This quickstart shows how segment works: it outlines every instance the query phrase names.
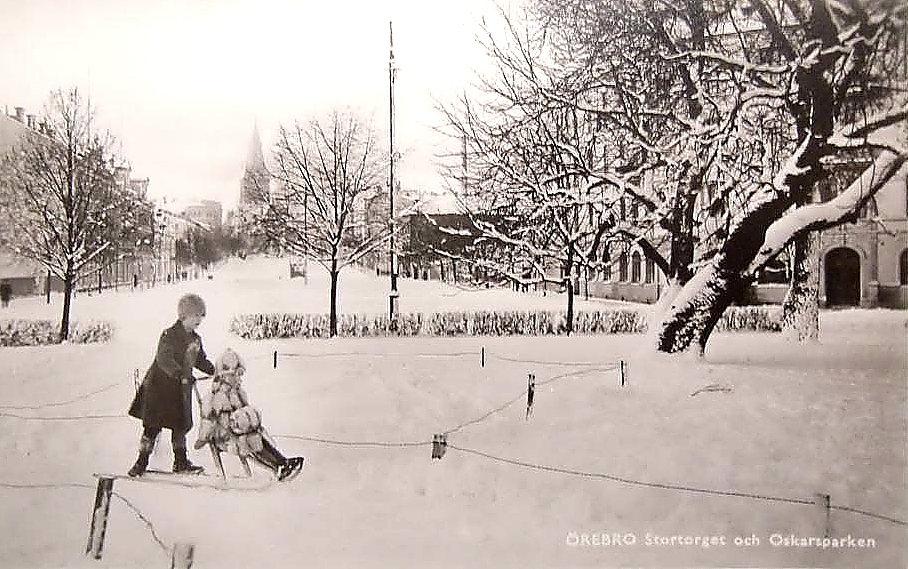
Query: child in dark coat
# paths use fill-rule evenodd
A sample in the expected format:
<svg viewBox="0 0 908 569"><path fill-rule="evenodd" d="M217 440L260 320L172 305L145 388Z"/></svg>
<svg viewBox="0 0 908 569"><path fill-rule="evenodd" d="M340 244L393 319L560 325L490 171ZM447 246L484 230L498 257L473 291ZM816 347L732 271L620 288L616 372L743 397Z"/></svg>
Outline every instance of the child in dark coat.
<svg viewBox="0 0 908 569"><path fill-rule="evenodd" d="M174 457L173 473L198 473L204 469L192 463L187 457L186 435L193 425L192 412L193 367L209 374L215 373L214 366L208 359L202 346L201 337L195 332L205 315L205 304L200 296L186 293L178 302L178 320L161 334L154 359L146 374L129 410L129 414L143 421L143 431L140 441L138 459L129 471L129 476L140 476L146 471L150 454L154 447L156 439L162 428L170 429Z"/></svg>
<svg viewBox="0 0 908 569"><path fill-rule="evenodd" d="M262 427L260 412L250 405L245 391L240 384L246 367L237 353L229 347L217 360L210 392L203 400L198 438L194 446L197 450L206 444L212 444L218 451L229 452L238 456L251 458L274 473L275 477L281 481L293 479L300 471L305 460L301 457L287 458L278 450Z"/></svg>

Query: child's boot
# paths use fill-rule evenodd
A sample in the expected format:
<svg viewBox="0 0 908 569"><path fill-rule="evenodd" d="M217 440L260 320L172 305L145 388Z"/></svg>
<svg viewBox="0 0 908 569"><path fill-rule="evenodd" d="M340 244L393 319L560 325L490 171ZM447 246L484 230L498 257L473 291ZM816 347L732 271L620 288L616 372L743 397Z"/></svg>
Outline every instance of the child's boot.
<svg viewBox="0 0 908 569"><path fill-rule="evenodd" d="M279 466L276 473L278 481L289 481L293 479L301 472L304 461L304 457L294 457L286 460Z"/></svg>
<svg viewBox="0 0 908 569"><path fill-rule="evenodd" d="M153 449L155 440L143 435L140 440L140 446L138 458L135 463L128 472L129 477L135 477L143 475L147 468L150 455Z"/></svg>
<svg viewBox="0 0 908 569"><path fill-rule="evenodd" d="M128 474L131 477L135 477L140 476L145 473L148 465L149 457L150 453L148 452L140 451L137 459L133 466L129 469Z"/></svg>
<svg viewBox="0 0 908 569"><path fill-rule="evenodd" d="M203 467L193 464L188 458L186 448L174 448L174 454L173 473L191 474L196 474L201 473L204 469Z"/></svg>

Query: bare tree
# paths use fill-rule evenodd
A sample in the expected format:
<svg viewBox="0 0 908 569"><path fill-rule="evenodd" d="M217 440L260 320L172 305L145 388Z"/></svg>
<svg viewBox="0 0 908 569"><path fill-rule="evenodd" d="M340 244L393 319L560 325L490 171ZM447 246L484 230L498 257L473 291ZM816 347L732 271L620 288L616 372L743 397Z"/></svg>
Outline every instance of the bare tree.
<svg viewBox="0 0 908 569"><path fill-rule="evenodd" d="M885 56L890 51L904 55L905 8L894 2L784 2L774 6L758 0L746 6L708 0L680 3L616 0L537 0L534 14L543 29L546 49L533 54L520 46L492 53L508 68L503 85L521 82L536 108L577 109L595 117L616 153L612 160L571 162L572 174L589 184L609 187L622 206L608 234L618 234L638 246L668 277L660 315L652 325L658 350L676 353L697 344L701 351L724 310L763 267L799 236L848 220L891 177L905 158L895 138L882 136L904 117L904 90L888 90L882 104L872 104L868 92L882 89L872 78L905 71ZM828 161L844 159L862 152L876 165L860 187L859 199L837 199L834 207L820 210L808 205ZM781 219L790 220L779 226L790 230L780 248L768 245L768 228ZM627 203L646 212L629 220ZM532 71L544 70L545 81L536 81ZM576 138L570 146L575 155L583 143ZM515 144L541 144L528 138Z"/></svg>
<svg viewBox="0 0 908 569"><path fill-rule="evenodd" d="M898 133L908 115L904 90L890 93L883 105L869 97L865 88L876 77L905 71L899 64L884 71L877 66L892 63L882 56L900 41L904 47L906 7L894 2L878 2L865 5L856 1L788 3L775 6L755 1L755 18L767 32L781 57L781 62L756 68L744 57L731 58L714 53L689 51L682 56L718 65L730 72L753 69L747 82L742 84L743 95L753 100L782 101L797 125L797 146L787 153L781 169L772 177L768 167L742 212L735 218L728 237L716 253L674 300L658 326L658 349L669 352L684 350L695 341L702 353L713 327L730 302L763 266L799 237L840 224L853 217L898 170L908 157L904 131ZM858 151L871 157L871 167L840 194L823 203L809 203L818 183L826 175L825 164L834 160L848 160Z"/></svg>
<svg viewBox="0 0 908 569"><path fill-rule="evenodd" d="M448 125L441 130L462 143L469 158L469 171L449 168L449 177L467 186L452 188L472 223L473 242L496 245L492 256L488 247L472 248L474 255L452 255L451 251L439 248L436 253L468 262L523 286L539 283L553 283L563 286L567 296L566 331L573 330L574 285L572 278L580 268L598 267L607 239L618 227L610 210L616 198L604 190L603 181L589 173L606 169L603 147L607 142L597 132L595 120L587 110L553 101L545 94L564 91L556 64L545 59L546 41L541 29L521 28L505 15L508 36L500 39L488 31L484 45L497 69L494 74L480 77L479 93L474 97L464 94L456 106L438 105ZM439 228L454 235L463 234L464 228Z"/></svg>
<svg viewBox="0 0 908 569"><path fill-rule="evenodd" d="M372 128L352 113L334 112L326 121L313 120L304 126L297 123L291 128L282 127L274 149L275 172L273 176L278 186L273 192L264 192L261 207L253 212L253 224L269 239L295 254L307 256L325 268L330 276L329 303L330 335L337 335L337 288L340 271L385 243L390 234L390 220L381 231L364 232L363 221L355 217L363 209L362 198L370 191L381 186L380 154Z"/></svg>
<svg viewBox="0 0 908 569"><path fill-rule="evenodd" d="M64 282L64 298L59 340L66 340L69 335L71 299L75 283L119 237L113 234L111 220L113 216L121 218L123 213L117 212L116 201L112 199L114 182L111 164L111 137L94 129L92 107L83 100L77 89L52 92L41 120L43 132L30 131L21 142L4 157L0 171L2 188L3 242L20 255L35 260Z"/></svg>

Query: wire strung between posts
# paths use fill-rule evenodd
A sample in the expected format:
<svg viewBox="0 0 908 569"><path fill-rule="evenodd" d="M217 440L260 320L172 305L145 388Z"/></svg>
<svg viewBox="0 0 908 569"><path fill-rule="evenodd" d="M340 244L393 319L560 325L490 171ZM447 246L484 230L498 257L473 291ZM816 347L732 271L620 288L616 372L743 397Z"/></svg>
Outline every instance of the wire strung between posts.
<svg viewBox="0 0 908 569"><path fill-rule="evenodd" d="M556 361L534 360L529 360L502 356L488 352L489 357L504 361L520 363L530 363L542 365L580 366L585 366L589 367L594 366L602 366L601 362L597 363L591 362L572 362ZM617 367L613 365L610 369Z"/></svg>
<svg viewBox="0 0 908 569"><path fill-rule="evenodd" d="M525 399L529 389L524 389L521 393L497 407L492 409L483 415L475 419L460 424L443 432L445 435L450 434L472 425L479 423L487 419L493 415L502 411L508 407L516 403ZM536 388L567 377L582 375L594 372L614 370L618 366L612 366L600 368L593 368L564 373L551 377L544 381L535 383Z"/></svg>
<svg viewBox="0 0 908 569"><path fill-rule="evenodd" d="M91 397L107 391L121 385L121 383L117 382L88 393L81 395L69 400L57 402L53 402L34 405L0 405L0 409L17 410L35 410L50 407L67 405L73 403L90 398Z"/></svg>
<svg viewBox="0 0 908 569"><path fill-rule="evenodd" d="M115 491L111 491L111 494L119 499L145 524L156 542L167 555L170 555L171 548L166 545L158 535L151 521L133 504L127 499Z"/></svg>
<svg viewBox="0 0 908 569"><path fill-rule="evenodd" d="M295 357L333 357L366 356L389 357L422 357L433 358L456 357L475 357L478 352L462 352L440 353L404 353L382 352L334 352L314 353L304 354L296 353L278 352L278 356Z"/></svg>
<svg viewBox="0 0 908 569"><path fill-rule="evenodd" d="M447 447L466 453L477 455L492 460L532 469L583 477L603 479L626 484L653 488L683 491L713 495L737 497L810 505L814 504L813 500L796 499L738 492L705 489L687 486L637 480L604 473L588 472L532 463L493 455L477 450L460 447L449 443Z"/></svg>
<svg viewBox="0 0 908 569"><path fill-rule="evenodd" d="M908 526L908 522L894 518L881 515L858 509L845 506L830 505L830 509L833 509L857 514L905 526Z"/></svg>
<svg viewBox="0 0 908 569"><path fill-rule="evenodd" d="M113 490L111 494L121 500L136 516L141 521L146 525L154 540L162 549L166 554L170 555L170 549L158 535L152 523L137 507L124 497ZM33 484L24 484L18 483L0 482L0 487L15 489L48 489L71 488L82 488L91 490L95 490L95 487L90 485L81 483Z"/></svg>
<svg viewBox="0 0 908 569"><path fill-rule="evenodd" d="M275 434L274 437L281 438L308 441L341 446L362 447L372 447L395 448L416 447L432 445L432 441L400 442L364 441L347 441L298 435L285 435Z"/></svg>
<svg viewBox="0 0 908 569"><path fill-rule="evenodd" d="M299 435L286 435L276 434L273 436L280 438L300 440L340 446L400 448L426 446L431 445L433 441L399 442L369 441L348 441ZM514 398L497 407L492 409L476 419L463 423L442 433L446 435L456 432L468 426L478 423L503 410L526 397L527 391L526 389ZM566 377L581 375L592 372L614 370L616 365L603 368L595 368L564 373L552 377L542 382L536 383L536 386L541 386Z"/></svg>
<svg viewBox="0 0 908 569"><path fill-rule="evenodd" d="M117 419L127 417L123 414L93 414L85 415L63 416L27 416L9 413L0 412L0 417L5 417L23 420L44 421L68 421L83 420L106 419Z"/></svg>
<svg viewBox="0 0 908 569"><path fill-rule="evenodd" d="M495 461L537 470L583 477L608 480L625 484L660 489L681 491L726 497L732 497L806 505L816 505L814 500L791 498L732 491L713 490L681 485L642 481L604 473L595 473L538 464L492 455L478 450L461 447L448 443L447 447L461 452L480 456ZM831 505L829 508L863 515L904 526L908 526L908 522L901 520L853 508L842 506Z"/></svg>

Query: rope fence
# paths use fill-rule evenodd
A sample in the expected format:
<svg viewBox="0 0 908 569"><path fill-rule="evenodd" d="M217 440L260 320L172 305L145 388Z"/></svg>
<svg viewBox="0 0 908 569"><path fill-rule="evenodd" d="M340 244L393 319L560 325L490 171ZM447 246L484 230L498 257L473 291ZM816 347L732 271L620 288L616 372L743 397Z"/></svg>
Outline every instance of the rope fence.
<svg viewBox="0 0 908 569"><path fill-rule="evenodd" d="M119 493L112 491L111 495L119 499L147 528L156 544L169 556L171 553L171 547L168 547L158 533L154 525L146 515L136 506L130 501ZM82 483L24 483L0 482L0 487L5 488L26 490L35 489L47 489L78 488L82 489L95 490L94 486Z"/></svg>
<svg viewBox="0 0 908 569"><path fill-rule="evenodd" d="M36 410L51 407L68 405L74 403L85 400L96 395L100 394L122 385L122 382L116 382L65 401L44 403L35 405L0 405L0 409L15 410Z"/></svg>
<svg viewBox="0 0 908 569"><path fill-rule="evenodd" d="M477 424L506 409L519 401L526 399L530 391L529 387L513 398L494 408L477 418L460 424L443 432L443 434L451 434L473 425ZM619 368L615 365L606 367L594 368L565 373L554 376L544 381L534 384L540 387L561 379L602 371L610 371Z"/></svg>
<svg viewBox="0 0 908 569"><path fill-rule="evenodd" d="M383 352L338 352L304 353L277 352L279 356L305 358L338 357L354 357L358 356L379 357L408 357L431 358L474 357L478 355L478 352L461 352L439 353L405 353Z"/></svg>
<svg viewBox="0 0 908 569"><path fill-rule="evenodd" d="M589 363L534 360L526 360L494 354L489 356L503 361L544 365L586 366L582 369L557 374L537 383L534 374L530 374L528 387L515 396L474 419L466 421L435 435L432 440L403 441L347 440L293 434L273 435L278 438L355 448L375 448L396 449L432 446L434 459L441 459L445 449L452 449L464 454L477 456L488 460L531 470L606 481L640 487L723 497L802 505L818 505L817 498L805 499L744 492L732 490L718 490L671 483L640 480L602 472L595 472L536 463L496 455L483 451L448 443L447 437L468 427L482 422L522 400L527 399L527 420L529 420L533 389L567 378L617 370L621 372L620 386L625 386L625 362L607 365ZM286 357L340 357L363 356L398 357L475 357L477 352L423 353L396 353L345 352L310 354L280 353ZM101 414L65 416L28 416L0 411L0 416L24 420L59 421L123 418L124 414L109 415ZM834 510L859 515L902 526L908 527L907 521L848 506L830 504L828 494L825 498L825 511ZM80 401L112 389L120 383L114 383L84 394L69 400L30 406L0 406L0 409L21 410L61 406ZM160 538L150 520L131 502L116 492L110 492L129 508L147 527L156 543L168 554L172 551ZM0 483L0 487L15 488L63 488L67 487L92 488L88 485L75 483L57 484L28 484ZM225 488L229 490L264 491L271 485L258 488ZM274 350L273 355L276 366L278 352ZM484 362L486 354L483 347L482 356Z"/></svg>
<svg viewBox="0 0 908 569"><path fill-rule="evenodd" d="M0 417L12 418L20 420L31 421L71 421L88 420L111 419L121 419L127 416L123 413L117 414L92 414L65 416L28 416L11 413L0 412Z"/></svg>

